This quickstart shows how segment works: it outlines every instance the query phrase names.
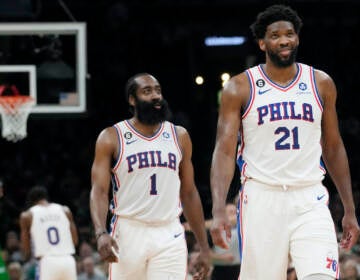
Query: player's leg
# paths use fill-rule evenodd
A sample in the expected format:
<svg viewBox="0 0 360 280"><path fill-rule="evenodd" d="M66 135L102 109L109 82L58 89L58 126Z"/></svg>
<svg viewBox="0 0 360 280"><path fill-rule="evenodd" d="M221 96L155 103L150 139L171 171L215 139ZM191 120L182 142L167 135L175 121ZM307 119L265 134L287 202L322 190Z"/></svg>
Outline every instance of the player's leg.
<svg viewBox="0 0 360 280"><path fill-rule="evenodd" d="M44 280L61 280L65 279L70 280L76 280L77 278L76 266L75 259L71 255L67 256L46 256L42 258L39 262L39 269L38 273L39 277L35 279Z"/></svg>
<svg viewBox="0 0 360 280"><path fill-rule="evenodd" d="M325 279L335 279L339 276L338 255L338 246L334 224L329 210L327 206L328 193L323 186L307 188L300 196L294 199L294 204L298 200L299 205L303 205L303 209L299 211L299 215L293 223L294 230L290 240L290 253L299 279L308 279L304 277L312 275L328 275L330 278Z"/></svg>
<svg viewBox="0 0 360 280"><path fill-rule="evenodd" d="M183 280L186 278L187 268L187 261L188 253L183 226L177 221L169 226L154 228L152 231L152 238L153 243L151 247L150 255L147 268L147 280Z"/></svg>
<svg viewBox="0 0 360 280"><path fill-rule="evenodd" d="M57 266L58 261L57 263L52 256L44 256L39 260L38 264L37 275L36 279L43 280L54 280L54 274L56 278L57 277L58 267L62 265L61 260Z"/></svg>
<svg viewBox="0 0 360 280"><path fill-rule="evenodd" d="M134 279L145 280L146 278L145 261L140 264L142 265L136 266L136 262L130 262L126 261L126 262L119 260L119 262L109 264L109 278L107 279L114 279L119 280Z"/></svg>
<svg viewBox="0 0 360 280"><path fill-rule="evenodd" d="M63 279L72 280L76 280L77 278L76 262L73 256L69 255L70 256L64 256L64 263L63 261L64 266L63 273L64 277L60 278Z"/></svg>
<svg viewBox="0 0 360 280"><path fill-rule="evenodd" d="M249 279L256 280L270 279L285 280L288 260L288 245L287 222L286 197L283 190L280 188L269 187L250 180L244 186L240 198L240 228L242 248L242 260L240 272L240 280L247 280Z"/></svg>
<svg viewBox="0 0 360 280"><path fill-rule="evenodd" d="M113 235L118 244L119 252L119 257L118 262L111 263L109 266L109 279L123 280L134 279L145 279L146 256L147 246L149 242L145 226L138 222L125 219L120 219L116 224L116 228L113 229Z"/></svg>

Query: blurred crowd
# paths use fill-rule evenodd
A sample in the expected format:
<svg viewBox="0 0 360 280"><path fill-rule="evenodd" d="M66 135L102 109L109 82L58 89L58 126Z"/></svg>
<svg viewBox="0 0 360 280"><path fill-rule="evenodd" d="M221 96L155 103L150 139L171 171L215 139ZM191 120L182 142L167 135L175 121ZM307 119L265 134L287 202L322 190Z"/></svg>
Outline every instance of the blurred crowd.
<svg viewBox="0 0 360 280"><path fill-rule="evenodd" d="M0 219L1 223L0 276L0 280L35 280L36 260L33 258L25 262L21 252L21 247L18 226L19 209L16 202L6 196L6 188L3 181L0 179ZM238 248L239 244L238 240L236 223L237 221L237 195L228 202L226 207L229 220L233 226L231 239L228 250L226 250L213 246L210 235L208 235L209 242L212 247L212 262L213 266L207 279L211 280L236 279L240 269L240 257ZM90 224L77 224L80 240L76 252L77 268L79 280L103 280L107 279L107 264L100 259L96 249L96 242ZM349 251L340 250L340 276L342 280L360 280L360 241ZM194 237L186 221L184 225L186 232L186 239L188 246L188 280L193 279L192 276L194 262L199 250ZM339 240L341 237L341 225L342 209L336 206L341 205L338 201L339 197L335 196L332 211L335 220ZM287 274L288 280L297 280L296 272L290 260ZM88 205L87 201L88 197L84 194L84 198L77 198L82 201L82 206ZM211 218L205 222L209 230L211 223ZM360 201L357 196L357 204Z"/></svg>

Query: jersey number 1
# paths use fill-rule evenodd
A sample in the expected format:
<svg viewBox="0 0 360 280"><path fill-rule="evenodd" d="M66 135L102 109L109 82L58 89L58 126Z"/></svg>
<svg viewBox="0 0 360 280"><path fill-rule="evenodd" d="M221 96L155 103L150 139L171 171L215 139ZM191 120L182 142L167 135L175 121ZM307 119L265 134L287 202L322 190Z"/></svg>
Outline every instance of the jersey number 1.
<svg viewBox="0 0 360 280"><path fill-rule="evenodd" d="M156 174L153 174L150 178L151 182L150 193L150 195L157 195L156 182Z"/></svg>

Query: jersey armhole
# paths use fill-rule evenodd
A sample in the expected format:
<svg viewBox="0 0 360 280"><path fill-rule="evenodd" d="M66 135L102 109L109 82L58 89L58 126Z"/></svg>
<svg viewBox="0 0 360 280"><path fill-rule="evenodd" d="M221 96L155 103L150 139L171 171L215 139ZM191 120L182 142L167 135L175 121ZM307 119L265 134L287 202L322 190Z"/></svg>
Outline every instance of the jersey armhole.
<svg viewBox="0 0 360 280"><path fill-rule="evenodd" d="M310 67L310 76L311 84L313 91L314 96L316 101L318 105L320 110L323 111L323 101L318 90L315 77L315 69L312 67Z"/></svg>
<svg viewBox="0 0 360 280"><path fill-rule="evenodd" d="M252 75L250 70L249 69L245 71L247 77L249 82L250 88L250 94L249 99L245 107L244 106L244 111L242 115L242 118L245 118L249 112L251 108L253 103L254 103L255 95L255 86L254 79Z"/></svg>
<svg viewBox="0 0 360 280"><path fill-rule="evenodd" d="M175 125L174 124L170 124L173 137L174 141L175 144L182 159L183 154L182 149L179 143L178 136Z"/></svg>
<svg viewBox="0 0 360 280"><path fill-rule="evenodd" d="M121 133L121 129L119 125L119 123L116 124L112 126L115 128L117 135L118 147L119 147L117 156L115 160L114 161L112 169L114 171L118 168L119 164L120 164L123 153L123 149L124 141Z"/></svg>

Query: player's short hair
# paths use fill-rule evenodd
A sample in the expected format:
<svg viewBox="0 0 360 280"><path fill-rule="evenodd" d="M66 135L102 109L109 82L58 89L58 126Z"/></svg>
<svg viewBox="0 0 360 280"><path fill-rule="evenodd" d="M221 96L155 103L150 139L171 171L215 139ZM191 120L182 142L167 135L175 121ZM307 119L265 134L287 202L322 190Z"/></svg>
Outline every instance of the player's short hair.
<svg viewBox="0 0 360 280"><path fill-rule="evenodd" d="M47 189L43 186L34 186L28 193L27 198L27 202L29 205L30 206L34 205L39 201L43 199L48 199L48 193Z"/></svg>
<svg viewBox="0 0 360 280"><path fill-rule="evenodd" d="M278 21L287 21L292 23L296 32L298 35L303 24L301 19L298 15L297 12L288 6L277 4L278 5L273 5L269 7L265 10L257 15L256 21L250 26L252 33L256 40L263 39L265 35L267 27L271 24Z"/></svg>
<svg viewBox="0 0 360 280"><path fill-rule="evenodd" d="M144 72L141 73L135 74L135 75L129 78L126 84L125 89L125 97L127 102L129 103L129 99L130 95L135 97L136 99L136 91L138 88L138 84L135 80L139 77L148 75L151 76L151 74ZM132 114L134 113L134 109L133 106L129 105L129 110Z"/></svg>

